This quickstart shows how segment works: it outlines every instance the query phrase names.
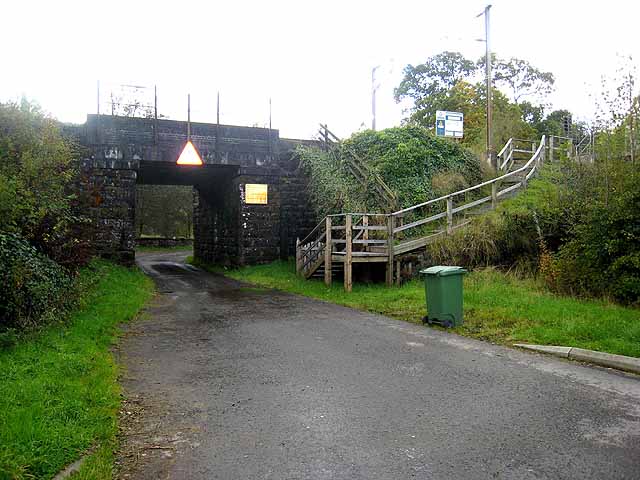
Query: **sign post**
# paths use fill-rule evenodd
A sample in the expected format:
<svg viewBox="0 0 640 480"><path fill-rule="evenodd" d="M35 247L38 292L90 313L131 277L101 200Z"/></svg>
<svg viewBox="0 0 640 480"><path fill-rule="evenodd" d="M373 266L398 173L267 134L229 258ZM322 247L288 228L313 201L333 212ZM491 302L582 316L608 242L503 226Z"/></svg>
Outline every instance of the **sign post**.
<svg viewBox="0 0 640 480"><path fill-rule="evenodd" d="M438 111L436 113L436 136L455 138L463 138L463 132L464 114L460 112Z"/></svg>

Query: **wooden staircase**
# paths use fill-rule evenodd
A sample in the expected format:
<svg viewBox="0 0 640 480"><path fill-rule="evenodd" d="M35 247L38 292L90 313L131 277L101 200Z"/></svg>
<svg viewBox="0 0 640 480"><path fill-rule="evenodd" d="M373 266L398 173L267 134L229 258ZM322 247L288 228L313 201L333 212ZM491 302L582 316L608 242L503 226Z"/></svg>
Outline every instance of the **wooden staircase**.
<svg viewBox="0 0 640 480"><path fill-rule="evenodd" d="M331 285L333 279L339 271L343 271L344 287L346 291L351 291L353 282L352 275L354 263L385 263L387 286L400 282L401 258L421 251L440 236L449 234L469 224L474 217L495 208L499 202L526 188L528 182L540 169L548 149L546 137L544 135L539 142L519 139L510 139L498 155L499 176L471 187L407 208L387 213L347 213L326 216L304 239L297 241L296 256L296 272L305 278L322 277L327 285Z"/></svg>

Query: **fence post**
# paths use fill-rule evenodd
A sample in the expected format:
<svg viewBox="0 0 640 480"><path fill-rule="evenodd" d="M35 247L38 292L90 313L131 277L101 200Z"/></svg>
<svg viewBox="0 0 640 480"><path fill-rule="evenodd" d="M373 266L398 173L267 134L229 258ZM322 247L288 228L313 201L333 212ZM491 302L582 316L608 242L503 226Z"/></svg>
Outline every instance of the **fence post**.
<svg viewBox="0 0 640 480"><path fill-rule="evenodd" d="M553 163L554 150L554 137L552 136L550 136L549 143L549 162L552 163Z"/></svg>
<svg viewBox="0 0 640 480"><path fill-rule="evenodd" d="M495 209L497 205L498 200L497 193L498 188L497 187L497 182L493 182L491 186L491 205L492 209Z"/></svg>
<svg viewBox="0 0 640 480"><path fill-rule="evenodd" d="M301 270L301 254L300 241L299 236L296 240L296 274L300 276Z"/></svg>
<svg viewBox="0 0 640 480"><path fill-rule="evenodd" d="M345 231L346 249L346 253L344 263L344 288L346 292L352 292L352 216L348 213L345 220Z"/></svg>
<svg viewBox="0 0 640 480"><path fill-rule="evenodd" d="M393 286L394 266L394 232L393 234L394 226L394 217L392 214L387 216L387 256L388 254L386 273L386 282L387 286Z"/></svg>
<svg viewBox="0 0 640 480"><path fill-rule="evenodd" d="M369 240L369 233L368 226L369 224L368 219L369 221L368 215L364 215L362 219L362 225L364 229L362 238L366 241ZM369 250L369 246L368 243L364 243L363 246L363 251L366 252Z"/></svg>
<svg viewBox="0 0 640 480"><path fill-rule="evenodd" d="M447 228L447 234L451 234L453 230L453 199L451 196L446 198L446 208Z"/></svg>
<svg viewBox="0 0 640 480"><path fill-rule="evenodd" d="M567 149L568 155L568 160L571 160L573 156L573 139L569 138L568 141Z"/></svg>
<svg viewBox="0 0 640 480"><path fill-rule="evenodd" d="M326 232L325 232L324 269L324 281L327 286L330 286L332 282L332 222L331 217L327 216L325 222L325 226Z"/></svg>

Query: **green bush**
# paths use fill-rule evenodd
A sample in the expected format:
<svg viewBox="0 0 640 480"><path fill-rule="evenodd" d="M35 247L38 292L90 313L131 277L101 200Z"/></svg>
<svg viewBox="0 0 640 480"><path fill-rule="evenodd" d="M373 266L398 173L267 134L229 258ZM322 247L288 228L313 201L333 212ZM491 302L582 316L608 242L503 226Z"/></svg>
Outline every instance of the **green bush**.
<svg viewBox="0 0 640 480"><path fill-rule="evenodd" d="M0 103L0 232L17 233L57 262L72 268L88 260L88 246L84 240L83 221L75 213L74 207L78 201L75 195L77 175L77 167L75 147L70 141L63 137L59 123L45 114L35 105L23 99L20 103Z"/></svg>
<svg viewBox="0 0 640 480"><path fill-rule="evenodd" d="M635 305L640 303L640 176L632 164L622 162L588 165L566 162L559 165L545 165L540 177L532 181L527 189L514 198L503 203L495 210L478 219L468 227L440 239L428 248L432 263L456 264L472 268L490 265L532 273L540 273L551 289L560 293L582 296L609 297L621 303Z"/></svg>
<svg viewBox="0 0 640 480"><path fill-rule="evenodd" d="M0 234L0 304L0 333L6 336L14 332L20 332L37 327L60 317L70 305L73 296L71 290L72 280L62 267L38 251L25 240L15 234Z"/></svg>
<svg viewBox="0 0 640 480"><path fill-rule="evenodd" d="M319 214L363 211L382 212L386 207L374 191L358 182L349 171L347 161L353 154L367 162L370 167L381 176L387 185L397 194L400 206L404 208L477 183L482 177L479 160L469 151L452 141L435 137L427 130L418 126L406 126L377 131L371 130L355 134L334 151L326 152L310 147L299 147L298 153L310 177L309 186L313 204Z"/></svg>
<svg viewBox="0 0 640 480"><path fill-rule="evenodd" d="M609 296L623 304L640 304L640 212L638 208L640 204L640 177L633 165L622 163L615 163L610 165L588 168L588 181L592 189L587 201L580 202L581 212L573 225L567 240L558 250L556 257L558 277L556 287L559 291L582 295ZM594 179L601 179L594 186Z"/></svg>
<svg viewBox="0 0 640 480"><path fill-rule="evenodd" d="M408 207L435 197L432 185L433 176L441 172L460 173L468 186L481 182L480 162L474 154L452 141L433 136L428 130L418 126L404 126L377 131L369 130L355 134L345 142L345 149L353 149L356 153L370 162L382 176L385 181L397 194L402 207ZM454 184L452 190L459 186Z"/></svg>

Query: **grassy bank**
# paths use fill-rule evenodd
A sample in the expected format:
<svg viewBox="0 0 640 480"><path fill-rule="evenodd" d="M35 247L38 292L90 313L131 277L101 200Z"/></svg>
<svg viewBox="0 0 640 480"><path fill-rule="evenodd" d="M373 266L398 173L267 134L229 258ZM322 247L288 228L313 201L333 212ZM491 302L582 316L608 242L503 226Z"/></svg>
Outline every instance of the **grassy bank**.
<svg viewBox="0 0 640 480"><path fill-rule="evenodd" d="M618 306L604 301L584 300L553 295L533 280L524 280L490 269L473 272L465 277L464 290L465 324L453 330L460 334L497 343L508 344L523 342L572 346L632 356L640 357L640 310ZM287 291L420 324L424 313L425 295L422 281L414 280L401 287L387 288L383 285L370 285L354 284L353 293L345 293L338 282L328 289L321 281L311 280L305 281L295 276L293 262L276 262L271 264L226 271L226 275L241 280L263 286Z"/></svg>
<svg viewBox="0 0 640 480"><path fill-rule="evenodd" d="M50 478L89 449L96 448L83 468L83 473L78 478L111 478L112 455L117 431L117 415L120 403L120 392L117 382L117 370L110 348L117 335L117 325L133 318L153 293L152 281L138 270L123 268L100 260L83 270L78 281L84 292L79 306L65 323L50 326L43 331L21 340L11 348L0 350L0 479Z"/></svg>

